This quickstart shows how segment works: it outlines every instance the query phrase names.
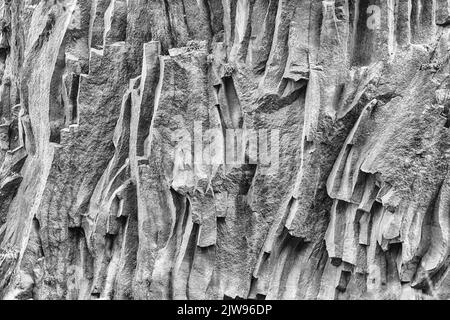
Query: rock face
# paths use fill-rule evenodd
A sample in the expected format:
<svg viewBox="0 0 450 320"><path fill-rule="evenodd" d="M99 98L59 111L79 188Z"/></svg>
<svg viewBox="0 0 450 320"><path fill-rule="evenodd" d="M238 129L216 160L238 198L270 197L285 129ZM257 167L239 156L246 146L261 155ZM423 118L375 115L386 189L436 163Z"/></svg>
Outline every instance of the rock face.
<svg viewBox="0 0 450 320"><path fill-rule="evenodd" d="M450 299L450 63L450 0L0 0L0 299Z"/></svg>

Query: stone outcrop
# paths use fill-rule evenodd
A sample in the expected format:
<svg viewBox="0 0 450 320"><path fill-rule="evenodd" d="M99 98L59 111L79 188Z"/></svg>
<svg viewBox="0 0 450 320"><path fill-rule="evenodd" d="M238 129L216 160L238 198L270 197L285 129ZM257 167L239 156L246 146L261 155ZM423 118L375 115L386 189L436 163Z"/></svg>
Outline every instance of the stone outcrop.
<svg viewBox="0 0 450 320"><path fill-rule="evenodd" d="M450 299L450 119L450 0L441 0L77 0L0 0L0 299Z"/></svg>

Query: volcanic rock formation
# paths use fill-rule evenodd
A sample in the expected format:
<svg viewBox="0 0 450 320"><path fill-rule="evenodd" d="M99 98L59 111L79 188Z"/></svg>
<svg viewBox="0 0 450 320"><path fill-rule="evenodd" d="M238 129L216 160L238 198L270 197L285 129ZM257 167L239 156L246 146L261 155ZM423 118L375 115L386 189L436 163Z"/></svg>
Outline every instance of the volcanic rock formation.
<svg viewBox="0 0 450 320"><path fill-rule="evenodd" d="M450 0L0 0L0 299L450 299L450 117Z"/></svg>

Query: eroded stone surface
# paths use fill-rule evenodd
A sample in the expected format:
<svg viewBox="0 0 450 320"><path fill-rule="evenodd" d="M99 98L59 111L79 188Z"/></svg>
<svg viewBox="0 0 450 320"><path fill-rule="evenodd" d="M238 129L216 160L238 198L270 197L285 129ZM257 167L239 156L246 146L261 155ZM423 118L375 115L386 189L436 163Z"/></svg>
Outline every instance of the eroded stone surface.
<svg viewBox="0 0 450 320"><path fill-rule="evenodd" d="M450 20L449 1L376 0L234 0L184 1L64 0L0 0L0 299L221 299L225 298L282 299L450 299L449 245L450 241L449 128L450 87L449 78ZM264 159L264 150L276 157ZM238 142L236 149L230 147L233 140Z"/></svg>

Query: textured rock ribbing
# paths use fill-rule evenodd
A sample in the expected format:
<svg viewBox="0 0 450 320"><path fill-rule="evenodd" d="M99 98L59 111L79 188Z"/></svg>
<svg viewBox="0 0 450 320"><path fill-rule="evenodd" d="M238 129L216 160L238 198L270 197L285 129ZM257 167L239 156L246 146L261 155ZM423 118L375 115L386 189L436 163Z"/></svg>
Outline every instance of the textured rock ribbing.
<svg viewBox="0 0 450 320"><path fill-rule="evenodd" d="M450 0L132 0L0 0L0 299L222 299L226 298L275 299L450 299L450 137L449 133L450 83ZM265 149L270 150L271 162L263 157ZM230 152L241 161L227 161Z"/></svg>

